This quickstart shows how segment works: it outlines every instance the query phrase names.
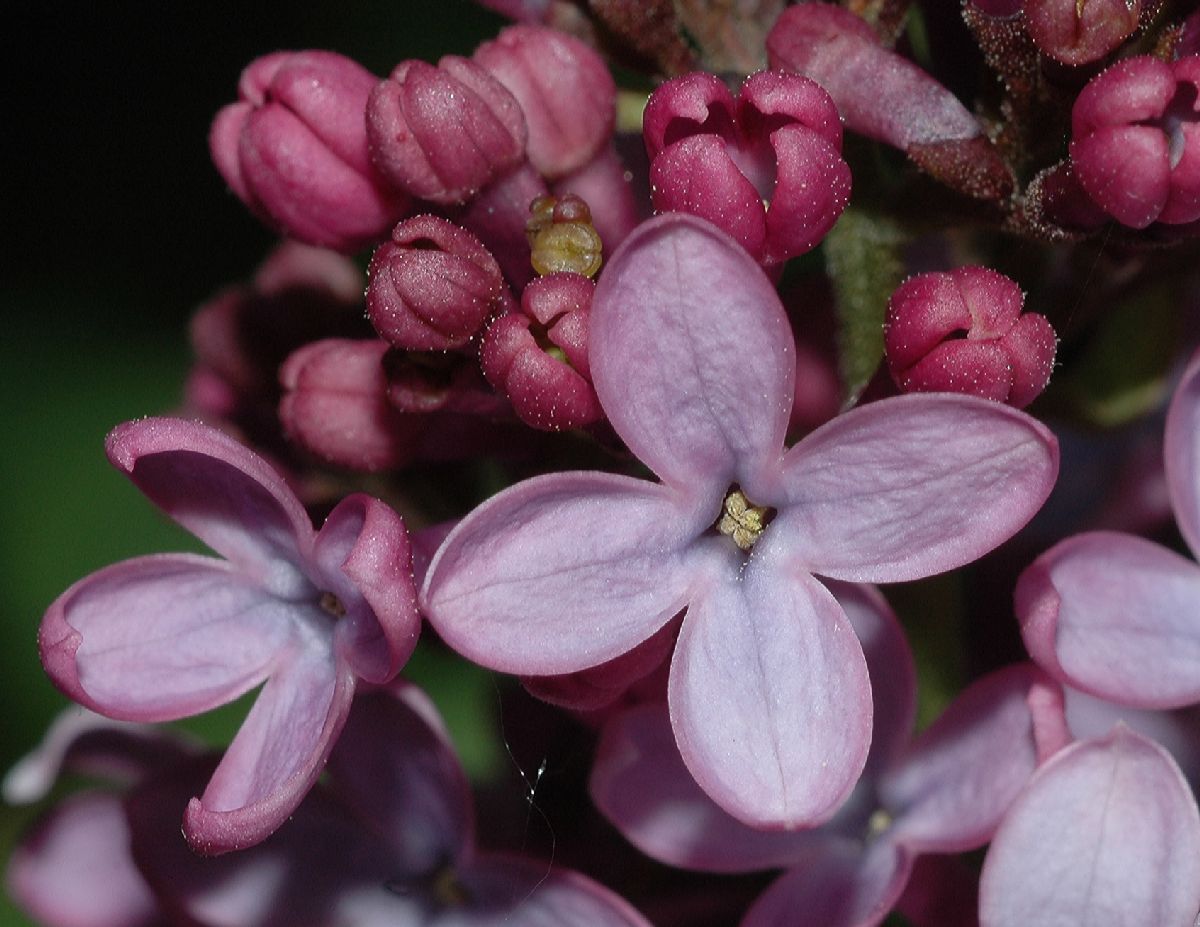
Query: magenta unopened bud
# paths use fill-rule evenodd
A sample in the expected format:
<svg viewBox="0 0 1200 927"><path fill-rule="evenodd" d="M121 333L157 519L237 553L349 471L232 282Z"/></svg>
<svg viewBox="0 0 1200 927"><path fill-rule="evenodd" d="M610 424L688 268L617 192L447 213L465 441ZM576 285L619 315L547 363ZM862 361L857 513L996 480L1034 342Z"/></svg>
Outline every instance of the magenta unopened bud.
<svg viewBox="0 0 1200 927"><path fill-rule="evenodd" d="M688 212L703 217L724 230L764 264L778 263L814 248L834 224L848 201L851 184L850 168L841 157L841 128L836 107L828 94L811 79L783 72L759 72L745 80L737 99L715 75L696 72L665 83L650 98L644 116L644 134L651 165L652 199L657 210Z"/></svg>
<svg viewBox="0 0 1200 927"><path fill-rule="evenodd" d="M495 40L480 45L473 58L512 93L519 102L528 126L527 154L531 164L546 178L556 179L585 165L595 157L612 136L615 120L616 86L601 56L584 42L558 30L534 25L514 25L503 30Z"/></svg>
<svg viewBox="0 0 1200 927"><path fill-rule="evenodd" d="M1140 56L1120 61L1091 80L1077 98L1072 114L1071 164L1075 177L1097 205L1123 225L1141 229L1153 223L1182 224L1200 220L1200 106L1197 99L1200 88L1200 56L1188 56L1168 63L1150 56Z"/></svg>
<svg viewBox="0 0 1200 927"><path fill-rule="evenodd" d="M557 272L531 282L522 294L521 311L501 315L488 326L482 342L480 361L484 374L495 389L507 397L518 417L533 427L551 431L583 426L599 420L603 414L590 380L587 347L588 316L594 287L589 279L579 274Z"/></svg>
<svg viewBox="0 0 1200 927"><path fill-rule="evenodd" d="M984 267L966 267L947 272L926 273L909 278L894 292L889 303L885 328L885 349L888 366L894 381L905 392L945 391L972 394L1024 408L1047 386L1055 358L1056 336L1046 317L1032 313L1022 314L1023 294L1016 283L1004 275Z"/></svg>
<svg viewBox="0 0 1200 927"><path fill-rule="evenodd" d="M480 330L489 315L499 309L507 286L493 256L473 234L441 217L426 215L403 221L393 231L392 240L377 248L370 265L366 297L368 316L379 335L395 347L416 350L442 350L463 346Z"/></svg>
<svg viewBox="0 0 1200 927"><path fill-rule="evenodd" d="M278 52L255 60L243 71L239 84L239 101L222 109L215 118L209 136L210 151L216 167L232 190L250 209L289 236L308 243L351 253L384 234L408 208L407 196L388 188L371 166L362 114L377 79L354 61L329 51Z"/></svg>
<svg viewBox="0 0 1200 927"><path fill-rule="evenodd" d="M1137 28L1142 5L1140 0L1024 0L1023 6L1025 22L1030 36L1044 54L1064 64L1076 66L1098 61L1120 46Z"/></svg>
<svg viewBox="0 0 1200 927"><path fill-rule="evenodd" d="M435 66L419 60L404 61L372 91L366 109L366 126L372 159L382 174L392 183L416 197L445 205L466 203L488 185L524 161L526 126L518 102L506 88L475 62L456 56L445 56Z"/></svg>
<svg viewBox="0 0 1200 927"><path fill-rule="evenodd" d="M280 378L285 393L280 405L280 417L290 439L327 462L358 471L377 471L402 465L412 457L414 444L424 426L423 418L403 415L387 401L387 383L381 362L389 346L380 340L362 341L331 339L307 345L290 356L281 369Z"/></svg>

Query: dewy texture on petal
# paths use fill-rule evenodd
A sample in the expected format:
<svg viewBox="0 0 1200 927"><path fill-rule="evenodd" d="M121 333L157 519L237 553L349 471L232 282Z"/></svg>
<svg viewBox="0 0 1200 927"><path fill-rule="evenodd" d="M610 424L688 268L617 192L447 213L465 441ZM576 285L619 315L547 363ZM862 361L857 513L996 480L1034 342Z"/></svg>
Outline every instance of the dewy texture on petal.
<svg viewBox="0 0 1200 927"><path fill-rule="evenodd" d="M1119 724L1106 738L1075 743L1054 756L1038 772L1010 810L993 841L984 864L980 890L981 927L1075 927L1082 924L1127 927L1191 927L1200 903L1200 814L1185 780L1169 755L1160 746Z"/></svg>
<svg viewBox="0 0 1200 927"><path fill-rule="evenodd" d="M671 214L642 225L625 242L597 284L590 321L589 348L594 386L610 422L632 451L670 487L683 491L698 481L707 486L739 482L751 498L765 471L777 464L791 409L795 371L794 341L778 295L751 257L705 221Z"/></svg>
<svg viewBox="0 0 1200 927"><path fill-rule="evenodd" d="M257 455L213 427L176 419L148 419L121 425L108 437L108 456L151 500L227 560L180 553L143 557L110 566L76 583L49 606L38 635L43 662L54 683L77 701L104 715L125 720L164 721L195 714L228 702L264 682L264 688L201 797L190 802L183 826L188 840L200 853L215 854L257 843L273 832L293 811L319 775L345 719L358 677L381 684L395 675L415 645L419 626L407 533L399 517L381 502L357 493L341 500L318 533L283 478Z"/></svg>

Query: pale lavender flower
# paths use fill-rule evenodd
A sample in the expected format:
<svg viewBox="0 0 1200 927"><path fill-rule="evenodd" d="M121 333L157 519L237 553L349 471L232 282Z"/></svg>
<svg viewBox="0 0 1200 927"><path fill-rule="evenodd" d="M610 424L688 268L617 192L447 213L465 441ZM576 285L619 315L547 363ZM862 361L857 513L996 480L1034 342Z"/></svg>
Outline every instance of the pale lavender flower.
<svg viewBox="0 0 1200 927"><path fill-rule="evenodd" d="M422 592L426 613L447 643L482 665L522 675L561 675L606 662L640 644L686 607L668 684L672 722L683 758L701 786L730 813L754 826L793 827L827 820L850 793L867 757L872 713L866 663L843 609L813 574L853 581L898 581L930 575L974 560L1019 529L1045 500L1057 471L1057 443L1045 428L1021 412L974 397L939 394L911 395L871 404L837 418L788 450L783 445L794 393L794 341L777 294L755 261L722 233L700 219L672 213L645 224L615 254L597 286L590 318L589 355L594 388L615 431L662 483L597 472L559 472L517 484L477 508L451 533L431 564Z"/></svg>
<svg viewBox="0 0 1200 927"><path fill-rule="evenodd" d="M722 811L691 780L675 746L664 706L643 705L615 718L604 730L590 784L597 806L639 849L671 865L727 873L772 869L786 870L748 910L741 927L871 927L881 922L904 892L920 854L958 852L983 845L1032 773L1038 760L1028 693L1051 682L1029 664L1002 669L970 686L927 731L912 740L915 711L915 675L911 654L899 624L877 591L865 586L831 584L864 647L873 685L875 734L865 773L848 801L831 821L813 830L781 833L753 830Z"/></svg>
<svg viewBox="0 0 1200 927"><path fill-rule="evenodd" d="M76 701L106 716L129 721L163 721L196 714L227 703L265 682L261 693L201 796L189 801L183 827L190 843L202 853L219 853L259 842L288 817L317 778L346 717L358 678L381 683L391 679L411 654L419 628L407 535L401 519L384 504L360 493L344 498L317 533L290 487L265 461L214 428L178 419L146 419L119 426L107 439L108 456L152 501L226 559L190 554L163 554L141 557L107 567L75 583L48 608L38 635L43 664L56 685Z"/></svg>

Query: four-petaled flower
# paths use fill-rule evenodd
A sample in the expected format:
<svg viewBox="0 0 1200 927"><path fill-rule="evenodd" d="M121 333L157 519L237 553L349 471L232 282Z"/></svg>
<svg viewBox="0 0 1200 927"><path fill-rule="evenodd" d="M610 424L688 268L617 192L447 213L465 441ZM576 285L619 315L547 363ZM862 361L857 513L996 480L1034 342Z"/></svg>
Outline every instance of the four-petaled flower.
<svg viewBox="0 0 1200 927"><path fill-rule="evenodd" d="M670 672L669 699L674 734L690 773L718 804L748 824L794 828L828 819L852 790L866 759L871 729L871 693L862 649L841 606L813 574L853 581L885 582L919 578L959 566L985 553L1020 528L1045 500L1057 472L1057 444L1045 427L1012 408L966 395L907 395L861 407L822 427L789 450L783 444L793 397L794 341L776 291L750 256L706 221L670 214L643 224L612 257L593 298L589 346L594 386L613 429L662 483L598 472L560 472L521 482L484 503L454 529L433 560L422 590L424 610L444 640L472 660L501 671L531 675L566 674L613 659L647 639L686 607ZM743 516L727 537L721 512Z"/></svg>
<svg viewBox="0 0 1200 927"><path fill-rule="evenodd" d="M177 419L146 419L119 426L107 439L108 456L153 502L225 559L189 554L162 554L136 558L102 569L71 586L48 608L38 636L42 660L53 681L75 701L109 717L132 721L165 721L196 714L227 703L266 681L264 687L202 795L188 804L183 827L189 842L200 852L214 854L258 843L290 815L318 777L346 718L358 679L381 684L391 679L411 654L419 629L408 537L401 519L384 503L357 493L338 503L318 533L286 481L261 458L210 426Z"/></svg>

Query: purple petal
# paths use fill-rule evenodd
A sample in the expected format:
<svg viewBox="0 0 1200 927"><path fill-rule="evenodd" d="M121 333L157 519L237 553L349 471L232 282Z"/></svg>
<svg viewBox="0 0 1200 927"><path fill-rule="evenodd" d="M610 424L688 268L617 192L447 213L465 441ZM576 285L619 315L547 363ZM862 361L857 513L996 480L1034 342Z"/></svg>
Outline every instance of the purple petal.
<svg viewBox="0 0 1200 927"><path fill-rule="evenodd" d="M832 581L826 584L846 613L863 648L871 684L873 707L873 733L866 767L868 771L886 768L909 742L916 716L916 670L913 656L902 627L882 594L873 586Z"/></svg>
<svg viewBox="0 0 1200 927"><path fill-rule="evenodd" d="M376 832L394 848L399 864L408 872L427 872L466 856L473 839L473 810L468 782L432 703L414 686L396 683L389 689L360 695L353 703L349 717L330 759L329 770L337 794L361 820L371 822Z"/></svg>
<svg viewBox="0 0 1200 927"><path fill-rule="evenodd" d="M863 768L870 743L872 712L870 687L862 649L842 608L822 584L760 543L743 572L731 564L727 575L695 598L684 620L670 676L670 713L683 759L703 789L729 813L755 827L776 828L811 826L829 818L850 793Z"/></svg>
<svg viewBox="0 0 1200 927"><path fill-rule="evenodd" d="M682 761L665 705L647 704L630 709L613 719L603 730L589 784L590 793L599 810L642 852L665 863L683 868L732 873L783 867L803 857L806 849L822 839L817 833L755 830L725 812L701 789Z"/></svg>
<svg viewBox="0 0 1200 927"><path fill-rule="evenodd" d="M1020 529L1040 507L1052 488L1058 469L1057 441L1045 427L1025 414L1001 404L969 396L928 394L894 397L856 408L823 426L796 445L785 457L780 511L768 532L784 536L792 554L815 573L852 581L887 582L916 579L955 568L986 553ZM759 497L758 504L772 504L769 497Z"/></svg>
<svg viewBox="0 0 1200 927"><path fill-rule="evenodd" d="M1038 772L1003 821L985 860L980 889L980 919L983 927L1026 927L1031 924L1099 924L1138 927L1191 926L1200 904L1200 813L1184 779L1167 753L1156 744L1119 724L1106 739L1076 742L1052 758Z"/></svg>
<svg viewBox="0 0 1200 927"><path fill-rule="evenodd" d="M228 563L196 555L166 554L133 559L102 569L71 586L48 609L38 634L42 661L53 682L72 699L109 717L134 721L165 721L196 714L231 701L265 680L292 630L294 605L276 598L233 570Z"/></svg>
<svg viewBox="0 0 1200 927"><path fill-rule="evenodd" d="M1015 593L1016 612L1029 653L1055 678L1108 700L1137 707L1173 707L1200 701L1200 638L1195 619L1200 603L1200 567L1168 549L1137 537L1109 532L1093 532L1070 537L1043 554L1020 575Z"/></svg>
<svg viewBox="0 0 1200 927"><path fill-rule="evenodd" d="M345 612L336 622L335 638L338 648L357 675L377 684L389 681L412 654L420 631L410 543L403 522L393 510L379 500L357 493L344 498L330 514L317 537L313 556L328 590L334 593Z"/></svg>
<svg viewBox="0 0 1200 927"><path fill-rule="evenodd" d="M281 476L259 456L215 428L197 422L165 418L148 418L120 425L107 437L107 452L112 463L125 473L149 499L190 532L278 595L293 595L307 584L297 567L312 545L313 529L307 514Z"/></svg>
<svg viewBox="0 0 1200 927"><path fill-rule="evenodd" d="M184 821L184 833L194 850L205 855L215 855L257 844L276 830L296 808L316 780L345 721L354 692L354 678L348 669L335 665L326 643L296 643L309 649L275 672L259 695L200 798L189 801Z"/></svg>
<svg viewBox="0 0 1200 927"><path fill-rule="evenodd" d="M501 671L533 675L568 673L609 660L633 648L672 618L690 598L699 566L689 547L694 538L716 519L715 511L684 511L668 488L646 481L602 473L557 473L525 481L488 500L461 522L448 537L430 565L421 599L430 622L449 645L479 664Z"/></svg>
<svg viewBox="0 0 1200 927"><path fill-rule="evenodd" d="M129 830L119 796L101 792L81 792L64 799L45 816L14 850L6 870L7 889L12 899L32 917L54 927L153 927L166 923L153 894L134 864L129 851Z"/></svg>
<svg viewBox="0 0 1200 927"><path fill-rule="evenodd" d="M873 927L881 922L894 905L902 892L911 870L913 859L907 851L886 841L878 841L866 847L854 841L845 840L839 845L831 843L813 851L810 856L770 886L751 908L741 923L741 927L778 927L785 924L789 927Z"/></svg>
<svg viewBox="0 0 1200 927"><path fill-rule="evenodd" d="M923 853L960 851L984 845L1038 764L1031 714L1025 698L1041 673L1028 663L994 672L968 687L916 741L901 762L884 774L879 785L882 802L895 817L890 838Z"/></svg>
<svg viewBox="0 0 1200 927"><path fill-rule="evenodd" d="M1179 529L1193 553L1200 556L1200 355L1196 355L1188 366L1175 392L1168 411L1164 435L1164 460L1168 488Z"/></svg>
<svg viewBox="0 0 1200 927"><path fill-rule="evenodd" d="M792 403L795 363L792 333L773 286L750 256L707 222L690 216L671 213L644 223L616 250L597 286L591 307L589 345L593 383L609 420L633 452L668 484L681 492L723 491L735 480L755 499L755 489L778 461Z"/></svg>

